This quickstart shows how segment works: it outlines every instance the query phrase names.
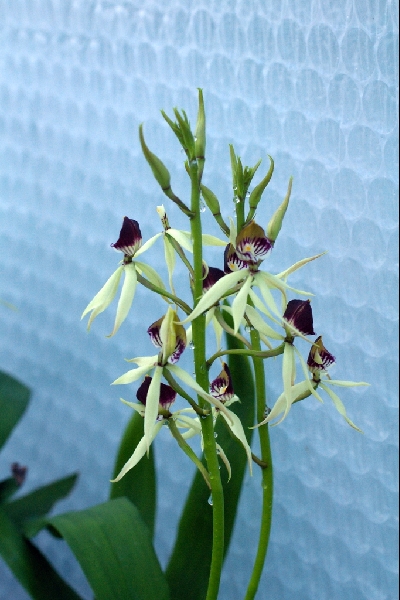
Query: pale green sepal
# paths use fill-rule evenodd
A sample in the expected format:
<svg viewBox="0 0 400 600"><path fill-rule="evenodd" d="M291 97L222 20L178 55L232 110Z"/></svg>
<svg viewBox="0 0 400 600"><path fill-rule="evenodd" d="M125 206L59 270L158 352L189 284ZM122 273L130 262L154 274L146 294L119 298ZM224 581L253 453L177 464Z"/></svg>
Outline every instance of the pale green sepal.
<svg viewBox="0 0 400 600"><path fill-rule="evenodd" d="M139 367L135 369L130 370L115 380L111 385L124 384L129 384L134 382L141 378L148 373L151 368L154 367L154 361L153 363L149 363L144 366Z"/></svg>
<svg viewBox="0 0 400 600"><path fill-rule="evenodd" d="M226 468L228 473L228 478L227 482L229 482L230 481L232 472L231 471L231 466L229 461L222 447L218 444L216 444L217 452L217 453L220 457Z"/></svg>
<svg viewBox="0 0 400 600"><path fill-rule="evenodd" d="M141 246L139 250L135 253L135 259L149 249L155 242L163 233L157 233L156 235L149 239L146 243Z"/></svg>
<svg viewBox="0 0 400 600"><path fill-rule="evenodd" d="M145 437L144 435L136 447L135 451L125 464L118 475L114 480L111 480L112 483L117 482L131 469L136 465L147 452L147 446ZM163 425L164 425L165 421L161 421L156 423L153 429L152 434L151 443L154 439Z"/></svg>
<svg viewBox="0 0 400 600"><path fill-rule="evenodd" d="M140 367L148 365L153 366L157 363L158 358L158 354L150 357L149 356L143 357L137 357L130 359L125 359L126 362L134 363L138 365Z"/></svg>
<svg viewBox="0 0 400 600"><path fill-rule="evenodd" d="M320 387L329 395L333 402L337 410L343 417L349 425L360 433L365 433L361 429L356 426L348 417L344 406L342 402L338 396L331 390L328 387L325 383L320 382Z"/></svg>
<svg viewBox="0 0 400 600"><path fill-rule="evenodd" d="M113 331L106 337L111 337L116 333L127 316L131 307L137 284L137 275L135 265L134 263L129 263L124 266L124 275L125 275L120 297L118 303L116 316Z"/></svg>
<svg viewBox="0 0 400 600"><path fill-rule="evenodd" d="M172 245L168 240L168 236L164 236L164 249L165 261L167 266L168 272L169 285L171 290L174 295L175 291L173 283L173 273L175 268L176 262L176 254L175 250Z"/></svg>
<svg viewBox="0 0 400 600"><path fill-rule="evenodd" d="M272 339L279 340L285 339L285 336L276 332L273 328L266 323L255 309L254 307L248 305L246 309L246 315L253 327L260 333Z"/></svg>
<svg viewBox="0 0 400 600"><path fill-rule="evenodd" d="M116 295L124 266L120 265L110 277L101 289L95 296L85 309L81 317L82 320L88 312L93 311L89 319L87 329L89 330L94 318L108 307Z"/></svg>
<svg viewBox="0 0 400 600"><path fill-rule="evenodd" d="M229 218L230 227L229 240L230 244L234 247L236 247L237 229L235 221L230 217Z"/></svg>
<svg viewBox="0 0 400 600"><path fill-rule="evenodd" d="M346 387L365 386L370 386L370 384L366 382L357 382L341 380L335 380L329 379L328 384L330 385L334 385L342 387Z"/></svg>
<svg viewBox="0 0 400 600"><path fill-rule="evenodd" d="M183 231L175 229L170 228L168 231L168 235L171 235L183 248L192 253L193 251L193 245L190 232Z"/></svg>
<svg viewBox="0 0 400 600"><path fill-rule="evenodd" d="M276 305L275 301L273 297L268 284L268 279L264 277L267 275L263 272L259 271L254 278L254 282L260 290L262 296L267 306L271 311L273 313L280 318L282 316Z"/></svg>
<svg viewBox="0 0 400 600"><path fill-rule="evenodd" d="M140 403L135 403L127 401L122 398L120 398L120 401L128 406L132 408L143 417L144 417L145 411L145 405L144 405Z"/></svg>
<svg viewBox="0 0 400 600"><path fill-rule="evenodd" d="M185 324L192 321L221 299L222 296L226 293L242 279L247 276L249 270L245 269L227 274L216 282L201 298L199 302L189 316L180 323Z"/></svg>
<svg viewBox="0 0 400 600"><path fill-rule="evenodd" d="M265 278L269 281L270 287L274 287L278 289L283 293L287 290L289 290L297 294L298 294L310 297L314 296L314 294L310 292L298 289L291 286L284 281L280 279L275 275L271 274L272 273L263 272Z"/></svg>
<svg viewBox="0 0 400 600"><path fill-rule="evenodd" d="M299 359L300 364L309 390L312 394L319 402L323 403L323 400L314 387L313 387L308 368L301 354L297 349L298 348L294 347L297 355Z"/></svg>
<svg viewBox="0 0 400 600"><path fill-rule="evenodd" d="M161 366L156 366L148 391L146 399L144 423L144 435L146 442L146 450L149 450L153 437L153 432L158 415L160 394L160 390L163 367Z"/></svg>
<svg viewBox="0 0 400 600"><path fill-rule="evenodd" d="M242 322L245 311L247 305L247 301L249 293L253 280L253 276L249 274L246 279L241 288L237 294L232 304L232 313L234 321L234 332L237 333L240 326Z"/></svg>
<svg viewBox="0 0 400 600"><path fill-rule="evenodd" d="M218 321L214 316L215 312L215 307L212 307L208 312L206 317L206 321L209 314L211 313L212 319L212 323L215 334L216 340L217 351L221 351L222 341L223 331L224 331L222 327Z"/></svg>
<svg viewBox="0 0 400 600"><path fill-rule="evenodd" d="M225 247L227 245L227 241L226 240L222 240L219 238L215 236L208 234L203 234L202 237L202 241L204 245L209 246Z"/></svg>
<svg viewBox="0 0 400 600"><path fill-rule="evenodd" d="M273 419L277 418L281 413L285 413L286 407L286 397L284 392L278 398L270 412L266 418L261 422L252 428L252 429L260 427L266 423L270 423ZM291 390L291 404L301 395L308 390L308 386L306 381L303 381L294 385ZM271 424L271 426L275 426L282 422L285 417L283 417L275 423Z"/></svg>
<svg viewBox="0 0 400 600"><path fill-rule="evenodd" d="M283 386L285 398L285 411L282 420L286 417L290 409L292 397L291 392L294 382L295 375L294 368L295 357L294 356L294 349L292 345L293 344L285 343L284 347L282 367L282 372Z"/></svg>
<svg viewBox="0 0 400 600"><path fill-rule="evenodd" d="M252 476L252 461L251 450L246 438L243 428L243 426L238 416L233 412L226 408L227 416L224 412L222 415L226 421L233 434L241 443L246 451L250 473Z"/></svg>
<svg viewBox="0 0 400 600"><path fill-rule="evenodd" d="M135 260L135 264L139 271L143 272L149 281L154 285L160 288L165 290L166 288L161 278L155 269L149 265ZM167 300L166 298L163 299Z"/></svg>
<svg viewBox="0 0 400 600"><path fill-rule="evenodd" d="M321 253L301 260L295 263L290 267L284 271L276 275L277 278L281 279L286 280L288 276L300 268L312 261L326 254L328 252L323 252Z"/></svg>
<svg viewBox="0 0 400 600"><path fill-rule="evenodd" d="M185 371L177 365L168 365L168 369L173 373L184 383L194 390L198 395L217 408L223 413L230 418L228 411L222 403L217 399L203 390L199 384Z"/></svg>

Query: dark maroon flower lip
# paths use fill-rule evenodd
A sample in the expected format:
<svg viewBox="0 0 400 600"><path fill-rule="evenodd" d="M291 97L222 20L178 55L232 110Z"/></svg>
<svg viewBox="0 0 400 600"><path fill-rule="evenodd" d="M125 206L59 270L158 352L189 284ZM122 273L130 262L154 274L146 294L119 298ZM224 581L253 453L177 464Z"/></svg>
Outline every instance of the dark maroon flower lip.
<svg viewBox="0 0 400 600"><path fill-rule="evenodd" d="M324 346L322 340L322 336L319 336L315 341L310 350L307 362L307 366L311 373L315 374L327 371L327 369L335 363L335 358Z"/></svg>
<svg viewBox="0 0 400 600"><path fill-rule="evenodd" d="M210 387L210 394L215 398L219 400L224 403L232 399L234 392L232 380L229 367L226 363L223 363L223 368L219 375L211 382Z"/></svg>
<svg viewBox="0 0 400 600"><path fill-rule="evenodd" d="M293 299L288 302L286 309L283 315L284 319L297 330L304 335L315 335L313 328L313 318L310 300L304 300Z"/></svg>
<svg viewBox="0 0 400 600"><path fill-rule="evenodd" d="M127 255L132 257L139 249L142 243L142 234L138 222L125 216L123 222L118 241L116 243L112 243L111 246Z"/></svg>
<svg viewBox="0 0 400 600"><path fill-rule="evenodd" d="M160 387L160 392L159 403L160 407L164 410L169 410L176 398L176 393L171 386L170 386L161 382ZM139 401L144 405L146 405L147 396L148 392L152 379L150 376L146 376L144 380L138 389L136 396Z"/></svg>
<svg viewBox="0 0 400 600"><path fill-rule="evenodd" d="M186 347L186 333L183 326L176 324L175 326L176 330L176 343L174 352L169 356L168 361L169 363L174 364L178 361L181 355ZM164 317L162 317L148 327L147 331L153 344L158 348L162 349L161 331L161 327Z"/></svg>
<svg viewBox="0 0 400 600"><path fill-rule="evenodd" d="M220 269L215 267L208 267L208 272L206 276L203 280L203 291L205 292L209 290L216 282L224 276L224 272Z"/></svg>

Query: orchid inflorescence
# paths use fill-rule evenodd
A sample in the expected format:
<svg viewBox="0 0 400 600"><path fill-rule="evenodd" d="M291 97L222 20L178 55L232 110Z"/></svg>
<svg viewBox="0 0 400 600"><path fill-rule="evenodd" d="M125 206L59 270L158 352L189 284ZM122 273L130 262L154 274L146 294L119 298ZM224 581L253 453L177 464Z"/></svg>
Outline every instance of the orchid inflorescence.
<svg viewBox="0 0 400 600"><path fill-rule="evenodd" d="M186 154L185 167L191 182L191 201L187 205L172 191L170 174L163 162L147 146L141 125L138 134L143 153L163 193L187 216L190 226L188 231L172 228L163 205L156 207L161 223L161 231L143 243L139 222L125 216L118 240L110 246L124 255L120 264L83 312L82 318L89 313L88 330L95 318L112 304L123 278L113 329L109 337L115 335L129 314L138 284L161 296L167 302L167 310L147 330L157 354L129 359L135 366L115 380L114 384L138 383L135 402L121 400L144 418L143 436L114 481L118 481L145 456L158 432L166 424L180 447L199 469L215 500L213 504L213 527L220 532L223 525L223 498L218 461L223 460L230 477L231 469L228 457L216 440L214 431L217 421L222 421L244 448L251 473L253 461L263 469L263 514L270 514L262 521L268 532L261 535L248 598L253 597L257 587L268 541L272 500L272 481L268 424L276 425L285 419L294 404L312 396L322 403L320 391L324 391L350 426L361 432L348 417L344 405L332 388L369 385L363 382L342 381L330 379L329 370L336 359L324 346L321 335L315 337L310 292L295 288L288 283L289 276L323 254L319 254L298 261L280 273L273 274L263 269L263 263L275 246L289 203L293 181L290 177L286 196L271 218L265 230L255 219L257 208L275 168L271 156L269 169L264 178L249 192L250 186L261 161L253 167L244 166L230 145L235 219L224 220L217 196L202 183L206 143L203 95L199 89L199 107L195 132L191 130L186 113L175 110L175 122L162 112ZM249 431L230 406L241 399L235 395L233 379L228 363L230 354L240 354L253 362L257 419L252 428L259 431L261 459L253 455L248 441ZM264 360L282 355L282 392L270 409L266 406ZM140 259L161 237L169 281L165 283L158 271ZM181 261L188 273L187 281L194 301L190 306L177 291L174 273L177 259ZM213 545L213 559L220 567L211 569L208 598L216 598L223 558L221 543ZM223 233L223 239L203 233L201 215L206 205ZM190 374L177 363L189 344L193 349L194 373ZM205 262L203 252L205 245L220 248L220 265L210 265ZM186 440L199 435L206 460L201 461ZM207 346L206 329L211 323L215 333L215 347L212 354ZM296 344L297 337L309 344L308 358L304 359ZM225 348L223 342L224 332L228 338L237 340L237 349ZM221 362L220 371L210 382L209 374L216 360ZM187 402L187 407L173 410L177 395ZM303 377L298 382L298 363Z"/></svg>
<svg viewBox="0 0 400 600"><path fill-rule="evenodd" d="M293 288L287 282L288 276L322 254L301 260L276 276L261 269L263 261L273 249L289 204L292 182L290 178L287 195L272 217L265 231L253 218L262 194L272 175L274 165L272 159L268 175L248 195L248 189L259 164L252 168L244 167L231 146L231 158L236 206L236 224L231 218L229 227L222 218L217 197L201 183L204 164L205 136L204 109L201 92L197 136L191 133L188 121L177 111L175 124L163 113L184 148L187 156L186 167L188 173L195 162L199 190L227 239L201 234L202 244L225 247L221 261L223 270L202 261L201 283L202 295L197 298L194 285L195 269L186 255L193 252L193 232L171 229L164 206L156 207L164 229L143 244L139 222L125 216L117 242L110 244L114 249L123 253L123 258L116 270L86 308L82 316L89 314L88 330L94 319L110 305L117 293L122 275L124 279L118 303L114 326L110 336L115 334L129 314L138 282L165 298L169 305L165 314L148 328L148 334L159 351L157 355L129 359L137 366L117 379L113 384L126 384L142 381L136 394L140 404L122 401L144 416L144 437L118 476L116 482L145 455L163 423L173 423L183 432L182 439L201 433L200 418L213 413L214 420L221 414L234 435L240 440L248 456L251 470L251 452L241 422L228 407L235 397L228 365L223 361L221 373L204 389L199 382L176 364L192 335L192 323L205 314L206 324L212 322L216 333L218 358L226 354L221 345L223 330L243 341L251 356L252 344L240 331L241 327L256 330L266 349L253 353L264 358L282 354L283 391L264 420L254 426L260 427L277 419L276 424L284 420L293 404L312 395L322 402L318 388L326 392L339 412L352 427L358 429L347 416L343 403L330 388L334 386L355 386L368 384L333 380L329 377L328 369L336 360L324 346L320 335L314 342L309 336L314 336L312 310L310 301L311 293ZM161 161L147 148L141 127L140 138L145 156L162 190L192 219L194 210L188 207L172 192L169 173ZM161 237L164 241L165 255L169 278L169 290L156 270L137 259ZM176 256L186 265L194 296L194 306L190 307L176 295L173 278ZM308 360L304 360L294 344L296 336L305 339L310 345ZM186 409L169 412L177 393L192 405ZM296 384L296 356L304 375L304 380ZM201 404L182 391L180 383L205 402ZM308 298L287 300L288 292ZM243 217L246 198L250 202L247 218ZM233 329L227 322L229 313L233 320ZM279 304L275 298L277 292L281 298ZM179 317L179 310L187 314Z"/></svg>

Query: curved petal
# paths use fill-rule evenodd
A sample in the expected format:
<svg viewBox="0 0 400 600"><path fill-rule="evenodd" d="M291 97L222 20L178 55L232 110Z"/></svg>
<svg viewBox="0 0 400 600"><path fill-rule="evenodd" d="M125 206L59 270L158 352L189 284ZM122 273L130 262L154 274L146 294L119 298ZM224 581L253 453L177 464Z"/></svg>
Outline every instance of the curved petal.
<svg viewBox="0 0 400 600"><path fill-rule="evenodd" d="M151 238L144 244L141 247L135 254L135 258L143 253L150 248L161 235L164 235L161 233L157 233L156 235Z"/></svg>
<svg viewBox="0 0 400 600"><path fill-rule="evenodd" d="M245 450L247 455L250 474L252 474L252 463L251 450L244 432L243 426L238 416L233 412L226 408L227 416L224 412L222 415L233 434L241 443Z"/></svg>
<svg viewBox="0 0 400 600"><path fill-rule="evenodd" d="M149 372L154 366L154 362L150 362L138 368L130 370L115 380L111 385L124 384L129 384L136 381L141 378Z"/></svg>
<svg viewBox="0 0 400 600"><path fill-rule="evenodd" d="M246 308L248 295L253 281L253 275L249 274L235 298L232 304L232 311L234 322L234 332L237 333L242 321Z"/></svg>
<svg viewBox="0 0 400 600"><path fill-rule="evenodd" d="M111 337L116 333L128 314L134 297L137 284L137 278L136 269L134 263L129 263L124 266L124 271L125 277L119 301L118 303L116 316L113 331L106 337Z"/></svg>
<svg viewBox="0 0 400 600"><path fill-rule="evenodd" d="M331 390L330 390L326 384L321 382L320 387L329 395L335 406L337 410L343 417L350 426L362 434L364 432L354 424L347 416L346 410L343 403L337 395Z"/></svg>
<svg viewBox="0 0 400 600"><path fill-rule="evenodd" d="M135 264L139 270L143 272L147 279L156 286L162 289L166 289L164 284L161 278L155 269L149 265L135 260Z"/></svg>
<svg viewBox="0 0 400 600"><path fill-rule="evenodd" d="M156 422L158 416L160 393L161 382L163 367L159 366L156 366L147 394L146 401L144 421L144 435L146 442L147 452L153 439L153 432Z"/></svg>
<svg viewBox="0 0 400 600"><path fill-rule="evenodd" d="M122 468L120 472L117 477L110 482L118 482L128 471L134 467L147 452L147 442L144 435L143 437L139 442L134 452ZM156 423L153 429L150 444L154 439L159 431L164 424L164 420Z"/></svg>
<svg viewBox="0 0 400 600"><path fill-rule="evenodd" d="M115 297L117 291L124 266L120 265L116 270L109 278L99 292L95 296L82 313L81 320L88 312L93 311L89 319L87 328L88 330L95 317L106 309Z"/></svg>

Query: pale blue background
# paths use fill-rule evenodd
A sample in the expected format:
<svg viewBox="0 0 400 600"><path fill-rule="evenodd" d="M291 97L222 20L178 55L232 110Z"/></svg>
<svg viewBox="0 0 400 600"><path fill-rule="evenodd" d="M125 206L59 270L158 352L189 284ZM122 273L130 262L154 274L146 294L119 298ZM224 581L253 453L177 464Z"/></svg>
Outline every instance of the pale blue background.
<svg viewBox="0 0 400 600"><path fill-rule="evenodd" d="M327 249L330 253L292 279L296 284L317 294L313 302L316 330L337 358L334 377L370 381L369 389L345 390L341 394L351 418L366 432L363 436L348 428L328 401L321 406L311 399L294 408L285 423L271 431L276 472L275 508L270 549L258 600L394 600L397 596L397 325L397 289L398 3L394 0L156 0L141 1L5 0L0 2L0 297L18 307L16 313L1 306L1 366L31 386L34 392L29 410L1 456L0 477L7 477L10 462L17 461L30 467L25 491L79 469L79 486L57 510L79 509L105 500L117 443L131 412L117 400L121 394L132 400L136 388L112 389L109 383L126 370L125 358L153 352L144 329L162 314L162 304L139 288L133 313L114 339L104 339L112 327L113 310L98 319L89 336L79 319L83 309L117 265L118 257L108 245L117 239L123 215L139 219L145 240L160 229L154 206L165 201L172 224L186 228L184 219L159 191L140 152L136 128L143 121L148 142L170 168L177 193L186 199L188 187L182 168L183 156L158 110L182 106L195 121L196 87L203 86L208 118L208 156L204 180L220 197L225 217L232 212L228 146L231 141L249 165L262 158L265 173L270 153L277 167L256 219L264 226L284 195L289 175L294 175L292 202L284 227L266 267L275 273L297 260ZM165 564L174 539L174 529L192 471L165 431L156 446L161 488L156 543L161 562ZM244 593L254 555L260 500L259 474L247 479L236 529L221 586L220 600L239 599ZM85 599L91 593L67 548L42 534L37 541ZM0 564L0 599L22 600L27 597L6 567ZM270 400L280 392L279 361L267 366ZM163 260L161 243L149 258L156 267Z"/></svg>

